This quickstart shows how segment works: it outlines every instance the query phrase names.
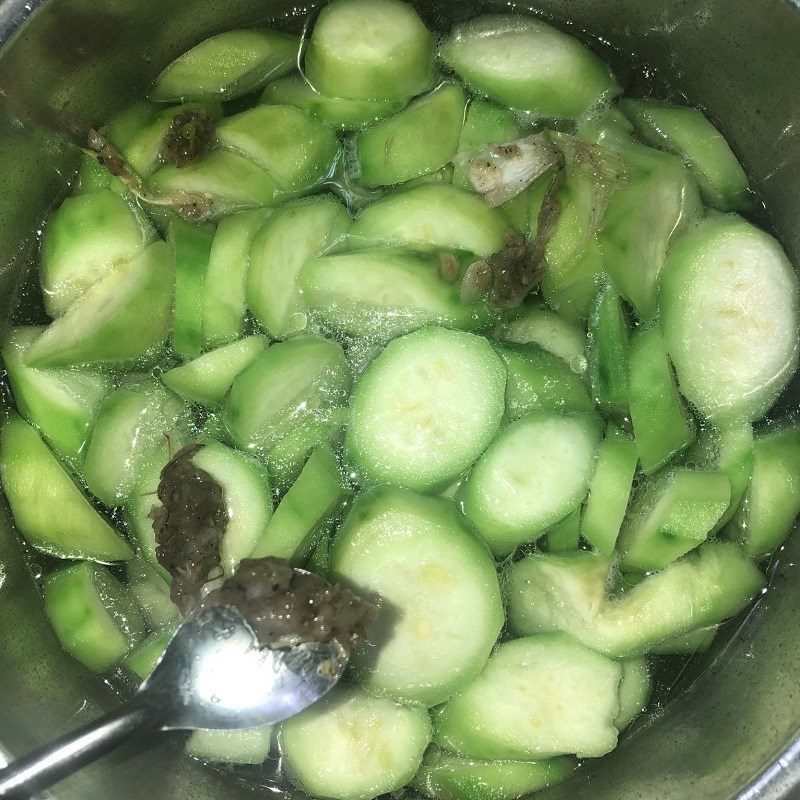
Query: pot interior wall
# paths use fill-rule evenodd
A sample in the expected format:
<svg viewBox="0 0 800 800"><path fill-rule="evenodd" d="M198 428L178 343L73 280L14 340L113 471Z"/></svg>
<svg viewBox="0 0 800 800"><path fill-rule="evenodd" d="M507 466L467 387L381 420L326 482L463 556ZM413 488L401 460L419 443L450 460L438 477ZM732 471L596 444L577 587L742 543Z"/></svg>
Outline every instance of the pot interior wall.
<svg viewBox="0 0 800 800"><path fill-rule="evenodd" d="M0 31L8 35L27 14L31 14L0 56L0 318L4 324L35 250L31 236L64 186L76 151L44 128L77 120L100 122L144 90L160 68L178 53L215 31L273 20L299 31L308 10L277 0L53 0L34 10L20 0L7 0L0 7ZM800 258L800 13L784 0L541 0L536 9L560 26L588 37L605 57L621 65L636 63L669 83L671 90L706 108L740 156L769 210L774 229L797 265ZM800 729L800 685L797 656L800 646L800 583L794 565L800 558L800 537L794 537L779 559L770 588L726 647L716 652L707 669L659 716L643 723L610 757L586 765L572 780L539 796L567 800L726 800L735 796L779 755ZM95 715L113 702L111 691L63 655L44 618L22 552L13 535L7 511L0 509L0 751L17 754ZM122 800L253 797L250 790L219 774L178 758L176 743L167 742L154 751L131 748L58 786L53 795L64 800L104 795ZM442 30L489 7L480 3L428 0L421 5L431 24ZM783 798L800 771L790 757L771 767L769 784L746 797ZM785 409L797 410L798 384L782 399Z"/></svg>

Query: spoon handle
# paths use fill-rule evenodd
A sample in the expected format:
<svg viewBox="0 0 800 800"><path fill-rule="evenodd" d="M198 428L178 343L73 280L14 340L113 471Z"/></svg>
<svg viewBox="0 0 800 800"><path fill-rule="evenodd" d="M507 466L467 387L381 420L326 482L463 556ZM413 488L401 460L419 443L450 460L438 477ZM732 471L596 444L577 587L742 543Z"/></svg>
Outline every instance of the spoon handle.
<svg viewBox="0 0 800 800"><path fill-rule="evenodd" d="M0 771L0 798L18 800L23 800L67 777L85 765L103 756L142 730L159 728L160 724L160 714L155 706L134 700L119 709L64 736L18 759Z"/></svg>

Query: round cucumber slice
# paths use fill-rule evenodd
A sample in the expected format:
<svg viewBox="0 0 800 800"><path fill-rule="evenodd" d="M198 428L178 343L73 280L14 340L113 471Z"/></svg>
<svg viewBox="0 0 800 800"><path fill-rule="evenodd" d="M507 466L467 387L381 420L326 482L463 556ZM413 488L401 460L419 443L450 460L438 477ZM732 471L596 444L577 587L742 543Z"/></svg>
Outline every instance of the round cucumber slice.
<svg viewBox="0 0 800 800"><path fill-rule="evenodd" d="M559 782L568 776L574 769L574 762L568 758L557 758L539 761L523 761L501 760L488 761L461 757L433 748L427 754L413 782L414 788L432 800L515 800Z"/></svg>
<svg viewBox="0 0 800 800"><path fill-rule="evenodd" d="M410 781L420 764L431 737L431 723L426 710L401 706L385 699L372 697L359 688L340 686L309 708L281 724L278 735L283 767L290 782L310 796L335 800L367 800L400 789Z"/></svg>
<svg viewBox="0 0 800 800"><path fill-rule="evenodd" d="M392 341L364 372L353 393L350 420L345 443L348 460L362 485L386 483L435 494L445 488L473 463L497 434L504 414L506 373L504 365L487 340L477 335L434 327L427 327Z"/></svg>
<svg viewBox="0 0 800 800"><path fill-rule="evenodd" d="M368 642L353 654L351 661L358 677L372 692L410 703L431 706L444 702L479 673L498 637L504 618L498 580L492 560L484 545L464 527L452 502L436 498L426 498L403 490L379 488L360 496L335 538L330 555L330 572L365 596L378 598L382 613L369 631Z"/></svg>
<svg viewBox="0 0 800 800"><path fill-rule="evenodd" d="M210 37L178 57L161 72L150 95L156 102L171 102L193 100L230 100L254 90L271 78L286 74L295 66L300 43L296 36L277 31L265 30L232 30Z"/></svg>
<svg viewBox="0 0 800 800"><path fill-rule="evenodd" d="M797 278L791 263L776 240L735 215L710 217L677 241L669 254L661 280L661 325L682 393L706 418L756 420L768 410L796 369L800 344L800 309Z"/></svg>
<svg viewBox="0 0 800 800"><path fill-rule="evenodd" d="M528 111L539 117L578 118L602 99L616 94L620 89L606 66L578 40L555 29L540 20L520 15L488 15L456 26L440 49L441 58L475 91L516 109Z"/></svg>
<svg viewBox="0 0 800 800"><path fill-rule="evenodd" d="M506 557L520 544L535 540L549 527L563 519L580 506L587 495L602 434L598 419L592 414L562 415L536 411L508 426L479 459L458 494L466 518L482 535L496 556Z"/></svg>
<svg viewBox="0 0 800 800"><path fill-rule="evenodd" d="M45 611L62 646L68 653L96 672L103 672L122 659L145 636L145 624L135 600L124 586L104 566L83 562L59 570L46 577L43 590Z"/></svg>
<svg viewBox="0 0 800 800"><path fill-rule="evenodd" d="M336 0L323 8L312 31L305 56L305 75L314 89L329 96L362 101L403 101L426 90L433 81L433 37L411 5L397 0Z"/></svg>
<svg viewBox="0 0 800 800"><path fill-rule="evenodd" d="M486 759L537 759L569 754L597 758L616 747L618 731L613 723L619 712L619 687L623 672L620 664L587 648L560 633L519 639L501 644L492 655L478 679L441 708L434 717L435 741L439 746L463 756Z"/></svg>

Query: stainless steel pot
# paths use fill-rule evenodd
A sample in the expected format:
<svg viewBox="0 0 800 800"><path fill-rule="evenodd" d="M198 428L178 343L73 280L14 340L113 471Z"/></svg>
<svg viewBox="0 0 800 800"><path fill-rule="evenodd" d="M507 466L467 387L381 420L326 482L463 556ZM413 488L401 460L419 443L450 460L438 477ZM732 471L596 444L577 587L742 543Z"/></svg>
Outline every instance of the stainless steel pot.
<svg viewBox="0 0 800 800"><path fill-rule="evenodd" d="M283 0L1 0L0 5L0 91L5 102L0 106L0 323L6 324L16 293L24 289L35 249L30 236L63 188L76 153L57 137L33 123L68 117L100 122L145 88L161 66L185 48L220 30L284 17L297 27L306 11ZM555 800L770 800L800 796L800 658L800 536L795 536L781 555L768 592L687 691L625 741L611 756L587 765L572 780L540 796ZM536 8L562 26L592 33L604 55L622 65L634 60L667 78L672 89L706 108L741 157L770 213L772 225L796 264L800 264L800 8L795 0L540 0ZM18 754L93 716L113 702L112 692L62 653L47 624L6 509L0 508L0 756ZM220 774L182 759L178 747L166 742L154 750L134 749L115 755L59 786L53 796L65 800L104 797L116 800L217 800L252 797L252 791ZM432 23L444 27L489 6L478 2L422 0ZM800 382L782 400L787 409L798 408ZM11 116L28 118L22 126Z"/></svg>

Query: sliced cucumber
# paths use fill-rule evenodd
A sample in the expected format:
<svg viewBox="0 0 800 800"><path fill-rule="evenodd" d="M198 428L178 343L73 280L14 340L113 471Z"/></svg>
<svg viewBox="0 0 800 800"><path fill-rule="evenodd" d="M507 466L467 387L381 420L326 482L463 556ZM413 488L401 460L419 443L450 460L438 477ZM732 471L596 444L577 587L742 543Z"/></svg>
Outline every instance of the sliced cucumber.
<svg viewBox="0 0 800 800"><path fill-rule="evenodd" d="M574 373L564 361L533 344L523 345L496 346L496 350L504 362L508 373L506 389L506 413L509 420L513 421L533 411L591 412L594 406L580 377Z"/></svg>
<svg viewBox="0 0 800 800"><path fill-rule="evenodd" d="M350 384L350 375L341 346L329 340L303 337L272 345L235 379L223 409L225 422L234 440L240 447L263 452L269 450L301 422L340 404L346 398Z"/></svg>
<svg viewBox="0 0 800 800"><path fill-rule="evenodd" d="M301 269L306 262L328 251L345 238L351 219L342 203L329 195L299 201L281 208L264 224L254 237L250 252L250 264L247 281L247 303L256 318L272 337L280 339L304 329L307 321L303 308L298 279Z"/></svg>
<svg viewBox="0 0 800 800"><path fill-rule="evenodd" d="M64 650L95 672L103 672L119 661L145 637L145 624L135 600L124 586L105 568L88 562L82 562L58 570L45 578L43 590L45 612Z"/></svg>
<svg viewBox="0 0 800 800"><path fill-rule="evenodd" d="M109 376L97 372L59 369L41 370L25 365L26 354L30 346L41 334L44 329L36 326L23 326L11 329L4 340L0 351L17 408L24 417L39 430L57 455L75 467L79 467L84 457L84 448L100 404L110 390L112 382Z"/></svg>
<svg viewBox="0 0 800 800"><path fill-rule="evenodd" d="M679 157L685 162L697 181L705 203L721 211L746 210L752 205L752 197L749 192L747 176L725 139L700 110L694 108L674 106L641 99L626 99L621 101L621 107L635 126L638 133L652 146L661 147Z"/></svg>
<svg viewBox="0 0 800 800"><path fill-rule="evenodd" d="M441 275L441 262L438 256L417 254L398 249L378 248L311 259L301 270L300 279L304 300L312 316L324 324L344 333L378 342L382 342L424 326L434 324L468 330L479 330L488 327L496 316L483 299L467 304L461 302L457 284L447 282Z"/></svg>
<svg viewBox="0 0 800 800"><path fill-rule="evenodd" d="M538 117L578 118L601 100L617 93L620 89L606 66L579 41L532 17L519 15L487 15L456 26L441 48L440 56L475 91L510 107L531 112Z"/></svg>
<svg viewBox="0 0 800 800"><path fill-rule="evenodd" d="M793 427L761 436L755 441L751 477L741 505L728 530L730 536L740 541L750 555L755 558L760 558L779 546L790 533L800 509L800 429Z"/></svg>
<svg viewBox="0 0 800 800"><path fill-rule="evenodd" d="M480 676L462 692L437 711L434 720L434 740L439 746L463 756L476 758L530 760L569 754L593 758L608 753L616 746L618 733L614 721L620 709L619 688L622 676L622 666L559 633L519 639L501 644L492 655Z"/></svg>
<svg viewBox="0 0 800 800"><path fill-rule="evenodd" d="M305 75L314 89L327 95L354 100L404 101L428 88L433 80L433 37L411 5L395 0L336 0L323 8L312 31L305 56Z"/></svg>
<svg viewBox="0 0 800 800"><path fill-rule="evenodd" d="M598 405L605 413L623 416L628 415L629 391L629 327L626 313L619 295L612 286L608 285L598 295L589 318L588 341L587 349L590 381L593 395Z"/></svg>
<svg viewBox="0 0 800 800"><path fill-rule="evenodd" d="M164 242L156 242L129 261L119 265L103 279L92 286L65 314L49 325L39 338L32 344L26 355L26 363L38 368L85 365L112 368L123 368L151 363L167 338L172 311L174 276L169 248Z"/></svg>
<svg viewBox="0 0 800 800"><path fill-rule="evenodd" d="M710 217L679 240L671 250L662 280L661 295L661 325L683 394L704 416L719 419L725 418L758 419L768 410L796 369L800 342L800 310L796 273L780 245L773 238L735 215Z"/></svg>
<svg viewBox="0 0 800 800"><path fill-rule="evenodd" d="M638 329L632 340L629 355L629 405L636 443L642 468L647 475L653 473L694 440L696 433L694 421L678 391L662 335L657 327Z"/></svg>
<svg viewBox="0 0 800 800"><path fill-rule="evenodd" d="M188 165L180 168L170 164L161 167L150 177L149 184L153 191L169 195L186 195L190 198L198 195L206 199L210 206L210 217L217 218L243 210L277 205L286 200L289 195L270 174L248 159L229 150L217 149L195 159Z"/></svg>
<svg viewBox="0 0 800 800"><path fill-rule="evenodd" d="M578 551L580 544L581 522L581 509L577 509L564 519L550 528L546 535L546 541L547 551L552 553Z"/></svg>
<svg viewBox="0 0 800 800"><path fill-rule="evenodd" d="M328 445L337 450L343 439L345 429L349 416L349 409L339 406L335 406L305 418L270 449L266 456L269 471L274 487L282 492L286 492L298 477L311 452L318 446Z"/></svg>
<svg viewBox="0 0 800 800"><path fill-rule="evenodd" d="M309 708L280 725L279 734L283 768L290 782L309 796L334 800L367 800L402 788L413 778L431 738L431 724L427 711L398 705L388 700L372 697L359 688L340 686Z"/></svg>
<svg viewBox="0 0 800 800"><path fill-rule="evenodd" d="M125 656L122 663L143 681L151 674L164 652L175 631L167 629L167 630L153 632Z"/></svg>
<svg viewBox="0 0 800 800"><path fill-rule="evenodd" d="M94 285L111 274L116 264L129 260L139 254L155 237L155 231L141 212L136 212L123 196L110 189L101 188L65 199L46 224L41 247L40 276L45 307L51 317L60 317Z"/></svg>
<svg viewBox="0 0 800 800"><path fill-rule="evenodd" d="M292 75L271 82L265 89L261 98L262 103L277 105L290 105L302 109L318 120L341 130L356 129L389 116L399 111L404 106L404 101L356 100L328 96L314 89L302 76Z"/></svg>
<svg viewBox="0 0 800 800"><path fill-rule="evenodd" d="M140 608L144 619L149 629L155 631L174 630L180 622L180 614L177 607L170 598L170 585L159 571L145 560L135 559L126 563L125 575L128 587Z"/></svg>
<svg viewBox="0 0 800 800"><path fill-rule="evenodd" d="M227 514L227 525L220 543L221 566L227 575L231 575L241 560L250 556L255 545L264 535L273 513L273 502L269 479L265 469L254 459L243 453L211 440L205 440L202 447L192 458L193 464L210 475L222 488Z"/></svg>
<svg viewBox="0 0 800 800"><path fill-rule="evenodd" d="M104 562L110 562L133 558L133 551L98 512L94 509L73 480L58 462L34 429L13 412L8 412L0 429L0 476L3 488L19 532L31 545L53 556L61 558L81 558Z"/></svg>
<svg viewBox="0 0 800 800"><path fill-rule="evenodd" d="M304 111L291 105L277 106L260 105L225 119L217 128L217 138L222 147L247 158L268 172L286 192L304 191L316 185L329 174L339 151L339 141L328 126L316 120Z"/></svg>
<svg viewBox="0 0 800 800"><path fill-rule="evenodd" d="M210 253L205 282L203 300L202 341L204 350L230 343L239 337L244 329L247 306L247 281L250 264L250 251L253 239L272 212L268 209L258 209L239 213L222 219L217 226Z"/></svg>
<svg viewBox="0 0 800 800"><path fill-rule="evenodd" d="M520 344L534 343L562 359L578 374L583 374L587 368L587 360L585 355L586 333L579 325L566 320L553 311L545 307L534 305L526 308L522 314L509 320L501 329L499 335L502 340Z"/></svg>
<svg viewBox="0 0 800 800"><path fill-rule="evenodd" d="M380 246L396 246L427 250L463 250L484 257L504 249L503 235L508 226L499 211L490 208L476 195L446 184L429 184L397 192L370 205L361 211L350 231L348 244L352 250Z"/></svg>
<svg viewBox="0 0 800 800"><path fill-rule="evenodd" d="M486 146L514 141L521 137L521 129L509 110L478 99L473 99L468 106L459 142L457 153L454 159L456 165L453 177L453 185L465 189L473 189L467 170L469 163L476 152Z"/></svg>
<svg viewBox="0 0 800 800"><path fill-rule="evenodd" d="M612 573L612 562L608 558L584 552L564 555L532 555L512 565L505 584L509 627L519 635L529 635L551 631L563 631L594 650L616 658L636 657L658 649L665 641L721 622L739 613L764 586L764 577L740 547L728 542L711 542L642 581L619 597L607 599L606 592Z"/></svg>
<svg viewBox="0 0 800 800"><path fill-rule="evenodd" d="M156 102L171 102L191 100L230 100L253 91L270 79L288 73L295 66L300 43L296 36L273 30L232 30L212 36L181 55L167 66L157 77L151 96Z"/></svg>
<svg viewBox="0 0 800 800"><path fill-rule="evenodd" d="M347 459L361 485L386 483L425 492L437 493L451 483L473 463L497 434L503 417L506 373L503 363L487 340L472 334L435 327L427 327L393 340L364 372L353 393L350 420L346 438Z"/></svg>
<svg viewBox="0 0 800 800"><path fill-rule="evenodd" d="M106 126L105 133L108 140L120 151L125 150L130 144L139 132L151 122L158 111L158 107L153 103L146 101L136 101L112 117ZM104 168L105 173L111 174ZM91 159L97 163L96 159Z"/></svg>
<svg viewBox="0 0 800 800"><path fill-rule="evenodd" d="M681 655L708 651L717 633L719 626L715 626L699 629L667 639L651 648L650 652L655 655Z"/></svg>
<svg viewBox="0 0 800 800"><path fill-rule="evenodd" d="M165 385L183 397L211 408L219 406L224 400L236 377L256 359L266 349L268 342L265 336L253 335L218 348L202 355L184 364L169 370L162 375L161 379Z"/></svg>
<svg viewBox="0 0 800 800"><path fill-rule="evenodd" d="M163 455L163 464L168 460L172 443L170 439L171 432L187 430L190 420L188 410L181 400L153 379L132 380L110 394L99 409L95 426L89 441L82 473L88 489L108 507L121 505L128 499L144 468L150 461Z"/></svg>
<svg viewBox="0 0 800 800"><path fill-rule="evenodd" d="M215 231L211 226L191 224L175 218L169 225L168 240L171 247L175 264L175 286L172 341L174 351L183 358L194 358L200 355L202 348L203 299L211 249Z"/></svg>
<svg viewBox="0 0 800 800"><path fill-rule="evenodd" d="M593 414L562 415L550 413L532 413L509 425L479 459L458 494L465 516L487 541L496 557L508 556L518 545L537 539L549 527L576 510L586 497L595 467L596 454L601 438L600 426Z"/></svg>
<svg viewBox="0 0 800 800"><path fill-rule="evenodd" d="M415 100L404 110L359 132L355 138L355 147L360 169L360 183L369 187L395 185L435 171L452 161L457 151L464 119L465 95L458 84L445 83L429 94Z"/></svg>
<svg viewBox="0 0 800 800"><path fill-rule="evenodd" d="M557 783L567 777L575 768L571 759L561 758L539 761L484 761L458 756L433 748L427 754L413 782L413 788L432 800L515 800Z"/></svg>
<svg viewBox="0 0 800 800"><path fill-rule="evenodd" d="M622 663L622 678L619 689L619 697L620 705L618 714L614 721L615 726L620 731L629 726L642 712L648 703L652 686L649 668L645 659L629 659Z"/></svg>
<svg viewBox="0 0 800 800"><path fill-rule="evenodd" d="M189 755L209 762L235 764L261 764L269 754L274 726L267 725L248 729L226 730L216 730L206 729L193 731L186 745L185 752Z"/></svg>
<svg viewBox="0 0 800 800"><path fill-rule="evenodd" d="M331 542L331 536L326 530L312 551L305 565L306 569L311 572L325 577L329 571L330 563L329 558Z"/></svg>
<svg viewBox="0 0 800 800"><path fill-rule="evenodd" d="M648 323L654 319L657 309L658 280L671 243L692 224L702 217L702 205L696 185L681 161L669 154L653 150L627 139L616 149L628 167L626 182L613 193L606 211L604 226L599 236L605 267L616 288L631 304L641 320Z"/></svg>
<svg viewBox="0 0 800 800"><path fill-rule="evenodd" d="M317 543L323 528L326 518L337 505L344 494L344 487L337 460L330 446L322 444L312 452L296 480L282 498L272 517L267 524L252 551L252 558L271 556L286 559L297 565L301 564L306 560Z"/></svg>
<svg viewBox="0 0 800 800"><path fill-rule="evenodd" d="M378 488L359 497L333 541L330 572L365 596L377 598L384 611L368 631L368 642L350 657L357 675L370 691L411 703L432 706L449 699L480 672L499 635L504 618L498 581L493 562L485 546L464 527L452 502L435 498L425 498L400 489Z"/></svg>
<svg viewBox="0 0 800 800"><path fill-rule="evenodd" d="M614 424L608 424L605 438L599 450L596 470L590 486L589 498L586 505L581 526L581 533L588 543L598 552L608 556L613 552L628 505L638 461L638 454L634 441Z"/></svg>
<svg viewBox="0 0 800 800"><path fill-rule="evenodd" d="M546 267L540 288L542 297L549 306L567 320L575 323L584 322L589 316L594 299L605 278L604 263L600 246L596 236L591 236L585 244L580 254L559 261L551 255L555 248L555 237L551 240L546 252Z"/></svg>
<svg viewBox="0 0 800 800"><path fill-rule="evenodd" d="M725 474L682 469L674 469L653 477L642 486L623 523L618 543L623 567L643 571L656 571L700 545L717 526L730 501L730 482Z"/></svg>

